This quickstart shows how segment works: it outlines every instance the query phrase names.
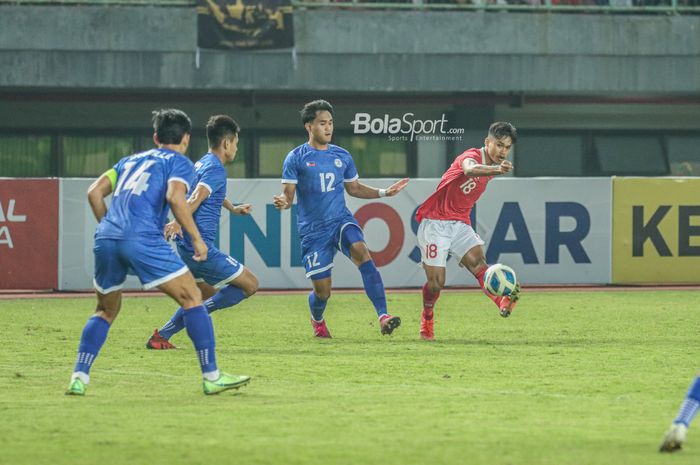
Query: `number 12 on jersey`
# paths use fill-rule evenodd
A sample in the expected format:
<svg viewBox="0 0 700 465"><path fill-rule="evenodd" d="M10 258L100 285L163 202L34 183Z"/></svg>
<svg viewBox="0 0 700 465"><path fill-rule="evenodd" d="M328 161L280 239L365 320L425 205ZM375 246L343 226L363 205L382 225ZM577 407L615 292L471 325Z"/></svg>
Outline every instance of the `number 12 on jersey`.
<svg viewBox="0 0 700 465"><path fill-rule="evenodd" d="M335 179L335 173L319 173L321 188L321 192L329 192L334 190L333 183Z"/></svg>

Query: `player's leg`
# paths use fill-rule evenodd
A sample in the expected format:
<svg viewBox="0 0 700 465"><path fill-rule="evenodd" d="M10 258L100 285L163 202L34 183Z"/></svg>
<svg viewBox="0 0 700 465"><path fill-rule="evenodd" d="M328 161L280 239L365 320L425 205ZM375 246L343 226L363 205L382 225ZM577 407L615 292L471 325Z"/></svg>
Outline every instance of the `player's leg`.
<svg viewBox="0 0 700 465"><path fill-rule="evenodd" d="M469 225L461 223L455 227L457 227L450 251L454 256L461 257L460 265L464 267L475 276L484 294L492 300L497 306L502 317L508 317L514 309L519 298L520 290L518 285L511 295L502 297L493 295L487 291L484 282L484 275L488 267L485 257L483 246L484 242Z"/></svg>
<svg viewBox="0 0 700 465"><path fill-rule="evenodd" d="M313 289L309 295L308 300L311 317L311 323L314 330L314 336L321 338L332 338L324 319L324 314L326 306L331 294L332 280L329 269L325 272L312 277Z"/></svg>
<svg viewBox="0 0 700 465"><path fill-rule="evenodd" d="M209 313L222 309L234 306L256 293L259 287L259 282L257 278L251 271L240 264L237 264L240 271L236 273L235 277L226 281L223 286L219 288L218 292L209 298L205 299L204 304Z"/></svg>
<svg viewBox="0 0 700 465"><path fill-rule="evenodd" d="M183 313L186 330L195 348L203 377L203 389L205 394L217 394L229 389L237 389L246 384L250 381L250 377L243 375L230 375L219 371L216 361L215 338L212 321L201 300L201 293L189 271L159 285L159 289L178 302L183 309Z"/></svg>
<svg viewBox="0 0 700 465"><path fill-rule="evenodd" d="M329 234L324 234L315 239L311 239L307 237L302 239L302 259L306 272L306 277L312 280L313 289L308 296L308 301L310 313L310 320L316 337L327 338L331 337L324 318L325 309L331 294L331 275L335 251Z"/></svg>
<svg viewBox="0 0 700 465"><path fill-rule="evenodd" d="M433 266L423 263L423 267L426 275L427 280L422 289L423 309L421 315L420 335L423 340L434 340L434 311L435 305L440 295L440 291L444 286L446 275L446 268L443 266Z"/></svg>
<svg viewBox="0 0 700 465"><path fill-rule="evenodd" d="M672 452L681 449L686 436L687 430L700 409L700 373L691 384L677 416L665 436L660 448L660 452Z"/></svg>
<svg viewBox="0 0 700 465"><path fill-rule="evenodd" d="M130 263L146 290L157 287L176 301L183 309L185 328L194 345L203 375L204 394L215 394L228 389L237 388L249 382L250 376L234 376L219 372L216 361L214 329L210 317L201 300L201 293L192 275L182 260L163 239L145 242L128 241L133 250L129 253Z"/></svg>
<svg viewBox="0 0 700 465"><path fill-rule="evenodd" d="M184 310L180 306L167 322L159 329L155 329L153 333L146 343L146 348L156 350L166 350L177 349L177 346L170 342L170 338L185 328L184 317ZM207 299L216 294L217 289L203 281L197 281L197 285L200 290L203 299Z"/></svg>
<svg viewBox="0 0 700 465"><path fill-rule="evenodd" d="M386 296L382 278L367 248L361 228L356 223L346 223L341 226L339 237L339 248L358 268L361 274L366 294L374 306L380 325L381 334L386 335L390 334L401 325L400 317L388 314Z"/></svg>
<svg viewBox="0 0 700 465"><path fill-rule="evenodd" d="M417 233L417 239L421 253L421 262L426 274L426 282L422 287L423 307L421 318L420 336L425 340L434 340L434 307L440 295L440 291L444 287L446 275L446 264L449 252L451 237L445 230L448 223L442 221L428 220L423 220L419 226Z"/></svg>
<svg viewBox="0 0 700 465"><path fill-rule="evenodd" d="M126 278L127 266L118 259L118 241L102 240L97 240L93 250L95 258L95 268L94 285L96 289L97 303L95 314L88 320L83 329L80 341L73 373L66 394L71 395L84 395L89 381L90 370L106 339L112 323L116 318L121 308L121 289Z"/></svg>
<svg viewBox="0 0 700 465"><path fill-rule="evenodd" d="M208 258L205 262L199 263L191 259L191 253L185 249L178 249L179 254L198 281L198 286L202 292L205 307L209 313L236 305L257 292L259 285L257 278L253 273L233 258L212 247L209 252ZM181 306L173 315L160 329L155 331L145 346L151 349L171 349L176 347L168 340L185 327L183 315L184 311Z"/></svg>

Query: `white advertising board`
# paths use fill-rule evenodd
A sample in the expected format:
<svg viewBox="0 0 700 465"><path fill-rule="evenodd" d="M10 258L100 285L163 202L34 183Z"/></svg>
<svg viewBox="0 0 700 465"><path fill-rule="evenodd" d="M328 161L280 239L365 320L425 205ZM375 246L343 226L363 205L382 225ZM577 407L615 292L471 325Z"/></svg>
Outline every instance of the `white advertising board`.
<svg viewBox="0 0 700 465"><path fill-rule="evenodd" d="M506 263L514 268L522 284L593 284L609 283L611 278L611 202L612 190L610 178L509 178L492 180L476 207L476 230L486 242L487 261ZM233 216L224 211L220 224L219 248L241 261L259 277L262 288L310 288L302 266L293 210L278 212L272 205L272 196L282 190L279 180L228 180L228 198L237 203L252 203L253 211L251 216ZM415 287L424 284L424 274L418 263L420 257L415 236L417 225L413 219L415 210L437 186L438 179L413 179L402 193L392 198L365 200L346 197L348 207L363 225L367 244L380 269L386 287ZM62 179L61 245L59 284L65 290L92 288L92 247L95 222L84 195L90 180ZM362 287L361 276L349 260L338 253L333 271L333 286L337 288ZM476 285L475 279L451 259L448 263L447 285ZM388 187L395 179L360 180L377 187ZM141 288L131 276L127 283L127 288Z"/></svg>

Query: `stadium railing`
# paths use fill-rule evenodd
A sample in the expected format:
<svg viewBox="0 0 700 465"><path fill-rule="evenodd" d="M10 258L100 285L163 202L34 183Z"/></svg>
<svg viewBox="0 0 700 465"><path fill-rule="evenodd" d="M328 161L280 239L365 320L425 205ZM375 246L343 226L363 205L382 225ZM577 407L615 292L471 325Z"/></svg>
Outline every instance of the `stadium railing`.
<svg viewBox="0 0 700 465"><path fill-rule="evenodd" d="M652 13L668 14L693 13L700 13L700 0L290 0L295 7L312 8L384 9L443 10L539 11L575 12Z"/></svg>
<svg viewBox="0 0 700 465"><path fill-rule="evenodd" d="M335 9L380 9L393 10L402 9L425 10L452 10L523 11L550 11L575 13L579 12L624 13L693 14L700 14L700 0L290 0L294 8ZM198 0L0 0L0 4L33 5L113 5L195 7Z"/></svg>

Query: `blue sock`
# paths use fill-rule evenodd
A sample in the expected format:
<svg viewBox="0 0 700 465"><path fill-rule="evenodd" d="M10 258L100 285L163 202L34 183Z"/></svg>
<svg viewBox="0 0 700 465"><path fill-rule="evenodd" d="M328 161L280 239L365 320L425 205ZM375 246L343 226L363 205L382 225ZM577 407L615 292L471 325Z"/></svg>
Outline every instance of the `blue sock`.
<svg viewBox="0 0 700 465"><path fill-rule="evenodd" d="M203 305L201 305L184 311L184 320L188 335L192 341L196 350L202 373L209 373L217 371L215 351L215 339L213 327L211 319Z"/></svg>
<svg viewBox="0 0 700 465"><path fill-rule="evenodd" d="M323 315L327 304L327 300L321 300L312 290L308 297L309 306L311 314L313 320L319 322L323 320Z"/></svg>
<svg viewBox="0 0 700 465"><path fill-rule="evenodd" d="M98 316L93 316L87 321L82 333L75 365L74 372L80 372L88 374L93 363L107 337L110 325L106 320Z"/></svg>
<svg viewBox="0 0 700 465"><path fill-rule="evenodd" d="M239 303L247 297L243 291L237 287L229 285L218 291L215 295L208 299L204 303L208 313L221 309L230 307ZM169 340L172 336L185 328L184 314L184 310L180 307L166 324L159 330L159 334L164 338Z"/></svg>
<svg viewBox="0 0 700 465"><path fill-rule="evenodd" d="M168 322L159 330L159 334L164 338L169 340L172 336L182 330L185 326L184 315L184 311L181 306L174 314Z"/></svg>
<svg viewBox="0 0 700 465"><path fill-rule="evenodd" d="M372 259L358 266L361 274L365 290L367 295L372 302L379 318L380 317L387 314L387 306L383 282L381 276Z"/></svg>
<svg viewBox="0 0 700 465"><path fill-rule="evenodd" d="M233 306L239 303L247 297L242 289L232 285L228 285L221 289L213 296L205 301L204 305L207 309L208 313Z"/></svg>
<svg viewBox="0 0 700 465"><path fill-rule="evenodd" d="M697 413L700 407L700 376L698 376L691 385L684 401L681 407L677 417L674 421L674 423L683 423L686 427L690 425Z"/></svg>

